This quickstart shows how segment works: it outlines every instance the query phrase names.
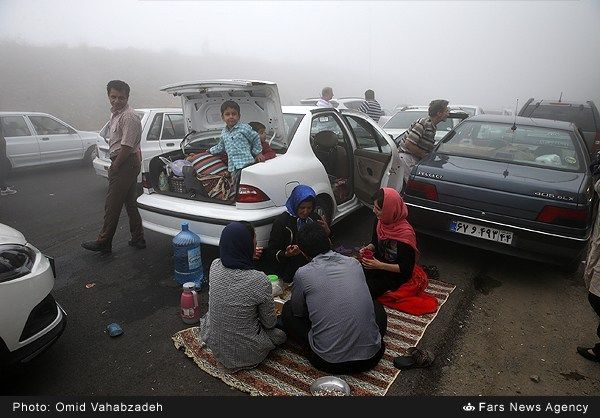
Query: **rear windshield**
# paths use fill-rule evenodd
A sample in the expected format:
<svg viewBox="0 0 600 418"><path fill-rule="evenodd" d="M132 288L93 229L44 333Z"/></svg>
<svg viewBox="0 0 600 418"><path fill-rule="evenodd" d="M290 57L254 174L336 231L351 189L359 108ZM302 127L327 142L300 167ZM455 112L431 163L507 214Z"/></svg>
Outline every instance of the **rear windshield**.
<svg viewBox="0 0 600 418"><path fill-rule="evenodd" d="M519 125L514 132L511 128L511 124L484 122L474 122L464 121L439 147L436 152L445 154L456 155L498 161L517 163L524 165L546 167L571 171L582 171L585 165L575 138L571 132L563 130Z"/></svg>
<svg viewBox="0 0 600 418"><path fill-rule="evenodd" d="M267 132L267 141L273 150L278 154L284 154L286 151L293 138L297 128L304 115L305 114L292 114L284 113L283 116L284 123L285 141L283 141L278 138L272 138L272 132ZM217 144L220 139L220 132L216 132L211 136L206 136L206 133L193 134L189 136L188 150L205 150ZM199 137L196 139L193 137Z"/></svg>
<svg viewBox="0 0 600 418"><path fill-rule="evenodd" d="M427 111L400 111L395 114L389 121L384 124L385 128L394 129L407 129L412 123L421 118L429 116Z"/></svg>
<svg viewBox="0 0 600 418"><path fill-rule="evenodd" d="M539 105L531 104L522 112L524 116L528 117L546 119L571 122L578 126L582 131L589 132L593 132L597 131L593 113L591 108L579 105Z"/></svg>

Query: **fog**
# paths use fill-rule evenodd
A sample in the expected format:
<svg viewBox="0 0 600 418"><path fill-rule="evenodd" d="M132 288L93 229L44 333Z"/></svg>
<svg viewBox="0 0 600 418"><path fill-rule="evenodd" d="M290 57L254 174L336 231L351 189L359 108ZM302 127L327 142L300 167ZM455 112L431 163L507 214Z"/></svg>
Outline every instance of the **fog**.
<svg viewBox="0 0 600 418"><path fill-rule="evenodd" d="M456 104L476 104L488 109L514 108L516 98L520 98L519 107L530 97L558 99L562 91L563 100L593 100L600 106L600 1L379 1L296 2L290 1L71 1L67 0L27 1L0 0L0 110L44 111L59 116L80 129L97 129L109 116L104 88L108 79L125 79L132 87L130 102L134 107L172 106L180 103L158 90L161 86L174 82L215 78L244 78L274 81L278 84L283 104L297 104L300 98L318 96L323 85L333 86L335 97L362 96L365 89L373 89L384 107L391 108L400 103L426 104L433 98L446 98Z"/></svg>

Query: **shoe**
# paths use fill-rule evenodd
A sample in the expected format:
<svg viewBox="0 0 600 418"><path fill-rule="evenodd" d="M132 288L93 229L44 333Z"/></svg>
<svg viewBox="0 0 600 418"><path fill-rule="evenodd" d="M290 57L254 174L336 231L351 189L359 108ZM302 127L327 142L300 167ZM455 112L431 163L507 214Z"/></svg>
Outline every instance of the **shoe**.
<svg viewBox="0 0 600 418"><path fill-rule="evenodd" d="M145 239L140 239L135 241L131 240L128 242L129 246L132 246L138 249L145 249L146 247L146 243Z"/></svg>
<svg viewBox="0 0 600 418"><path fill-rule="evenodd" d="M81 245L84 249L91 251L97 251L103 253L111 253L111 245L101 244L94 240L95 241L90 241L82 242Z"/></svg>
<svg viewBox="0 0 600 418"><path fill-rule="evenodd" d="M596 355L593 348L589 348L578 346L577 348L577 352L582 356L587 359L594 362L600 362L600 357Z"/></svg>
<svg viewBox="0 0 600 418"><path fill-rule="evenodd" d="M18 192L10 187L6 187L5 189L0 190L0 195L4 196L7 195L11 195L16 193Z"/></svg>

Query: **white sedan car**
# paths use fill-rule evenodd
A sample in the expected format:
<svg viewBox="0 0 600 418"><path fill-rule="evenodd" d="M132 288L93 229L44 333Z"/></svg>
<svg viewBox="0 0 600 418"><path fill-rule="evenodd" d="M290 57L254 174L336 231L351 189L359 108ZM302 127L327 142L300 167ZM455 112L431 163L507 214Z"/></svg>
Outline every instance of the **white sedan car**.
<svg viewBox="0 0 600 418"><path fill-rule="evenodd" d="M43 351L59 338L66 325L66 315L63 310L56 302L51 294L54 285L55 275L54 261L29 244L20 232L8 226L0 224L0 367L28 361Z"/></svg>
<svg viewBox="0 0 600 418"><path fill-rule="evenodd" d="M218 142L223 123L220 114L220 106L226 100L235 100L241 106L241 122L257 121L265 125L271 146L277 154L275 158L248 166L242 170L240 183L235 202L223 201L180 189L167 191L159 189L159 179L165 171L164 159L157 157L151 160L148 171L144 173L144 192L137 201L145 228L172 236L178 234L182 221L189 222L191 230L199 234L203 243L218 245L222 229L230 222L244 220L251 222L256 228L258 245L267 245L273 219L284 211L286 201L294 187L299 184L310 185L317 193L317 210L325 216L330 223L335 223L360 207L362 203L370 205L372 194L382 186L398 188L401 183L398 173L398 153L393 141L373 120L360 112L302 106L281 107L277 87L275 83L241 80L217 80L166 86L163 90L181 97L186 125L186 139L182 142L181 149L161 156L176 161L191 153L205 150Z"/></svg>
<svg viewBox="0 0 600 418"><path fill-rule="evenodd" d="M184 134L183 111L179 108L143 108L134 110L141 120L142 130L140 146L143 161L147 161L153 157L169 151L178 148ZM108 121L101 130L99 136L97 157L94 159L93 164L96 174L106 178L108 177L108 170L111 164L108 142L109 141L107 129L108 127ZM141 174L138 180L141 183Z"/></svg>
<svg viewBox="0 0 600 418"><path fill-rule="evenodd" d="M54 116L45 113L25 112L0 112L0 121L7 146L7 155L12 168L40 165L61 162L79 160L85 162L91 162L96 154L96 146L99 136L96 132L79 131Z"/></svg>
<svg viewBox="0 0 600 418"><path fill-rule="evenodd" d="M406 107L396 113L382 125L385 132L395 139L405 132L410 127L412 123L420 119L428 116L428 106L412 106ZM449 117L444 121L438 123L435 136L436 143L440 140L455 126L469 115L460 108L456 108L453 106L449 106L451 113Z"/></svg>

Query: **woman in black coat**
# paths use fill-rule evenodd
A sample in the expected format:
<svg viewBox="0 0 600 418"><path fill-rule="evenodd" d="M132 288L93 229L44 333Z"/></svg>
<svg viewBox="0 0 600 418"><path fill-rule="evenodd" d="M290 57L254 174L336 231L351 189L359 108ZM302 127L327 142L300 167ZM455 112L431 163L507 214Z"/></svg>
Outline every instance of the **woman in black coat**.
<svg viewBox="0 0 600 418"><path fill-rule="evenodd" d="M293 190L286 203L287 211L278 216L275 220L271 231L268 246L262 257L263 268L267 274L276 274L285 282L291 282L297 269L307 264L308 260L300 251L297 245L297 233L305 224L317 222L324 228L329 237L331 231L325 220L314 211L316 196L315 192L311 187L304 185L298 185Z"/></svg>

